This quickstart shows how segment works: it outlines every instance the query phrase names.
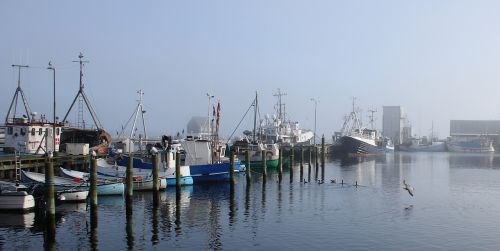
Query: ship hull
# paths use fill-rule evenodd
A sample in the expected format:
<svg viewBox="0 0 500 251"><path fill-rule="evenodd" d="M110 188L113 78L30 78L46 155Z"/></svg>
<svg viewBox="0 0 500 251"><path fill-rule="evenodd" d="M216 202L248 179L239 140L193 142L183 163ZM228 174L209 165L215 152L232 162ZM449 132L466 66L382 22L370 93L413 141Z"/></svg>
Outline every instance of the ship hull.
<svg viewBox="0 0 500 251"><path fill-rule="evenodd" d="M375 144L375 141L371 140L362 139L357 137L348 136L344 136L340 138L340 142L336 148L337 152L343 154L366 155L373 155L382 154L393 151L393 149L385 146L380 146Z"/></svg>

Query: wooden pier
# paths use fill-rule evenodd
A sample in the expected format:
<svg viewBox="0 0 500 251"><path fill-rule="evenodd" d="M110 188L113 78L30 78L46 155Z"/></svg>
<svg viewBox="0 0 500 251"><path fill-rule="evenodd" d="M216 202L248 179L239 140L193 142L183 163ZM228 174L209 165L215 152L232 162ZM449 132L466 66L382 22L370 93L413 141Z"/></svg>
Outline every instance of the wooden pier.
<svg viewBox="0 0 500 251"><path fill-rule="evenodd" d="M59 154L59 156L54 157L54 167L62 167L74 170L86 171L88 166L90 162L90 156L76 155L67 155ZM19 159L21 163L21 169L23 170L44 173L44 168L47 157L40 155L21 155ZM14 154L10 155L4 155L0 156L0 179L15 180L15 170L16 164L15 155ZM56 174L59 170L55 170Z"/></svg>

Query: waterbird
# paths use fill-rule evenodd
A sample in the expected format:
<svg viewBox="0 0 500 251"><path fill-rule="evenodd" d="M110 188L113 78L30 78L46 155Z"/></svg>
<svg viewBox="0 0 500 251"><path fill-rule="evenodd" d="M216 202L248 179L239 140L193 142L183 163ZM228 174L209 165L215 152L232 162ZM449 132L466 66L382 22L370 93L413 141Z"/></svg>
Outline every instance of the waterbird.
<svg viewBox="0 0 500 251"><path fill-rule="evenodd" d="M332 180L331 178L331 183L336 183L336 179L334 177Z"/></svg>
<svg viewBox="0 0 500 251"><path fill-rule="evenodd" d="M403 189L407 190L409 194L413 197L414 195L413 196L414 190L414 188L407 183L406 182L404 179L403 182L404 186Z"/></svg>

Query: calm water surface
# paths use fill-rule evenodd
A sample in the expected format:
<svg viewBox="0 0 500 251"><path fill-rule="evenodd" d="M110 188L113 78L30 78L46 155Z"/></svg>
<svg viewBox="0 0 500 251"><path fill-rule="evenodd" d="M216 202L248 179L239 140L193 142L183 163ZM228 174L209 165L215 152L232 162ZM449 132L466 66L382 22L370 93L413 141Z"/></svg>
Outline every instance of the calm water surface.
<svg viewBox="0 0 500 251"><path fill-rule="evenodd" d="M314 182L316 175L321 178L321 167L317 175L315 166L311 167L310 183L300 182L300 165L295 164L292 177L286 167L280 184L276 171L269 171L266 184L262 182L262 175L256 172L252 173L252 180L247 184L245 174L239 174L235 188L231 193L229 184L197 185L183 189L180 197L176 198L175 190L169 189L161 195L161 202L159 208L153 208L151 193L134 193L133 215L127 217L123 197L99 197L98 226L96 231L90 230L90 217L85 204L69 204L57 206L57 237L53 247L59 250L89 250L95 244L99 250L158 250L167 248L197 250L204 249L253 250L285 249L296 250L330 249L351 250L500 250L500 156L487 154L415 153L408 154L396 153L384 157L331 160L325 166L325 184ZM44 244L43 218L34 212L26 215L0 214L0 250L41 250ZM402 187L403 178L415 188L415 196L411 197ZM303 179L309 179L308 167L304 164ZM332 178L345 181L345 185L330 183ZM357 181L360 186L352 186Z"/></svg>

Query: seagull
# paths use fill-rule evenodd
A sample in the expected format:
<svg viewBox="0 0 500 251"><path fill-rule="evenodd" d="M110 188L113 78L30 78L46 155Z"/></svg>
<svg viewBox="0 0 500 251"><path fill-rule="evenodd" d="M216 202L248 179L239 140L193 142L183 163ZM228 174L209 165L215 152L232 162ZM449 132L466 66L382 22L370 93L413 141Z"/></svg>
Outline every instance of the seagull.
<svg viewBox="0 0 500 251"><path fill-rule="evenodd" d="M335 179L331 179L331 183L336 183L336 179L334 178Z"/></svg>
<svg viewBox="0 0 500 251"><path fill-rule="evenodd" d="M403 189L407 190L410 195L413 196L414 188L407 183L406 182L404 179L403 182L404 186Z"/></svg>

